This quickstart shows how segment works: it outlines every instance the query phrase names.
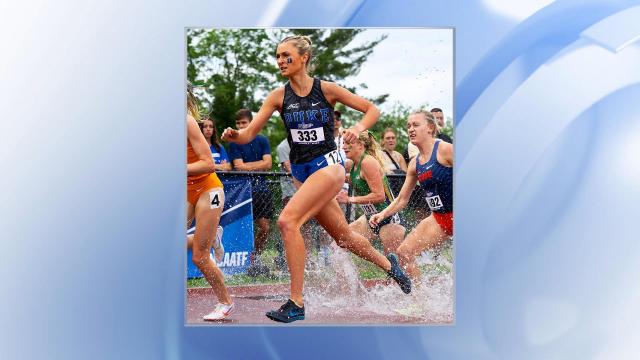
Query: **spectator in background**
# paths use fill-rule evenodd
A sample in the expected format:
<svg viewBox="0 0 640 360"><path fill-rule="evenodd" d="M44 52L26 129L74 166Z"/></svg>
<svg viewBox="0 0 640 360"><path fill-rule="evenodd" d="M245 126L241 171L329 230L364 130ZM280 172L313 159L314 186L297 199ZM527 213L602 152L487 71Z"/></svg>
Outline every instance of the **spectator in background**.
<svg viewBox="0 0 640 360"><path fill-rule="evenodd" d="M346 154L343 148L344 144L344 141L340 132L342 129L341 112L336 110L334 113L334 142L336 143L337 149L341 156L343 161L345 162L345 166L350 165L348 164L352 161L346 157ZM349 183L345 179L345 183L343 185L343 190L348 192L349 188ZM344 213L346 210L346 206L341 204L341 207Z"/></svg>
<svg viewBox="0 0 640 360"><path fill-rule="evenodd" d="M405 160L401 154L395 150L396 144L396 135L392 128L386 128L382 134L382 143L383 153L385 154L384 161L385 167L384 169L387 174L402 173L406 173L407 167Z"/></svg>
<svg viewBox="0 0 640 360"><path fill-rule="evenodd" d="M344 142L341 135L340 130L342 129L341 112L336 110L334 112L334 140L336 144L337 148L339 152L342 157L343 161L347 161L346 155L343 148Z"/></svg>
<svg viewBox="0 0 640 360"><path fill-rule="evenodd" d="M283 171L290 174L291 172L291 166L289 158L290 148L287 137L280 142L276 149L279 163ZM291 178L282 176L280 182L282 194L283 209L296 191L295 187ZM277 242L277 250L279 255L275 260L277 267L282 270L287 270L286 260L283 254L283 243L280 237Z"/></svg>
<svg viewBox="0 0 640 360"><path fill-rule="evenodd" d="M384 168L386 175L399 174L405 174L407 170L406 162L402 154L394 150L397 144L397 138L394 130L390 128L386 128L383 132L381 137L382 153L385 167ZM388 179L391 190L394 195L397 195L402 187L403 179L398 177L389 177Z"/></svg>
<svg viewBox="0 0 640 360"><path fill-rule="evenodd" d="M219 171L228 171L232 170L232 166L230 162L226 151L224 147L219 143L217 131L215 126L215 122L213 118L205 117L202 121L201 130L210 148L214 162L215 169Z"/></svg>
<svg viewBox="0 0 640 360"><path fill-rule="evenodd" d="M445 127L446 126L442 109L438 108L432 108L430 111L434 117L436 121L436 123L439 129L437 138L445 141L451 144L452 144L452 140L450 136L442 132L442 131Z"/></svg>
<svg viewBox="0 0 640 360"><path fill-rule="evenodd" d="M436 125L440 128L441 128L445 127L445 123L442 109L435 107L436 108L432 108L430 111L434 117L436 122Z"/></svg>
<svg viewBox="0 0 640 360"><path fill-rule="evenodd" d="M283 139L277 147L277 151L278 159L280 166L284 172L291 173L291 166L289 158L290 148L287 138ZM283 205L285 206L296 191L295 187L291 178L283 177L280 183L281 183Z"/></svg>
<svg viewBox="0 0 640 360"><path fill-rule="evenodd" d="M269 272L267 268L261 264L259 256L265 248L269 231L269 224L273 214L273 200L268 188L265 177L259 176L251 176L252 192L252 201L253 217L257 224L258 231L256 232L254 243L255 250L251 257L251 262L249 272L250 275ZM229 146L229 153L235 170L242 171L266 171L271 170L272 166L271 150L267 138L259 133L253 140L246 144L239 144L231 143ZM236 127L238 130L246 128L253 119L251 111L247 109L240 109L235 116Z"/></svg>

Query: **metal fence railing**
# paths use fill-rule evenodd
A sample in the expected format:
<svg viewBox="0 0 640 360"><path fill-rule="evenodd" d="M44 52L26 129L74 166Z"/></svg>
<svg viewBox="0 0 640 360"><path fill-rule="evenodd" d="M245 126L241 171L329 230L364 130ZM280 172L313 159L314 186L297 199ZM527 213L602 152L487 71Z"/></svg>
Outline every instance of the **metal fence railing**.
<svg viewBox="0 0 640 360"><path fill-rule="evenodd" d="M271 207L273 211L272 219L275 223L284 206L283 197L283 189L285 181L292 182L290 173L273 171L269 172L258 171L254 172L240 171L221 171L216 173L223 179L247 179L252 180L252 183L262 183L263 188L253 192L253 201L258 208L267 207ZM424 200L424 196L419 186L415 187L407 207L408 212L419 210L423 208ZM405 179L405 174L391 174L387 176L391 190L396 196L400 191ZM347 220L352 221L360 215L360 208L347 204L345 214Z"/></svg>
<svg viewBox="0 0 640 360"><path fill-rule="evenodd" d="M271 172L221 171L216 173L222 179L235 180L246 179L252 181L252 198L254 210L254 219L256 216L256 212L260 213L262 209L269 209L270 217L269 233L265 250L266 256L261 255L262 261L269 270L283 270L286 274L286 263L284 262L282 241L277 226L277 220L285 204L283 189L288 181L291 185L292 178L289 173L273 171ZM405 226L409 232L419 220L428 214L423 210L424 198L418 186L414 190L408 206L401 214L405 221ZM308 243L308 253L313 253L317 256L322 251L321 247L330 239L318 225L313 222L303 229L303 236ZM397 195L402 187L405 178L403 174L387 175L392 192ZM351 222L358 218L362 213L359 207L349 204L344 208L347 221ZM381 250L380 244L373 244ZM263 274L270 274L266 270Z"/></svg>

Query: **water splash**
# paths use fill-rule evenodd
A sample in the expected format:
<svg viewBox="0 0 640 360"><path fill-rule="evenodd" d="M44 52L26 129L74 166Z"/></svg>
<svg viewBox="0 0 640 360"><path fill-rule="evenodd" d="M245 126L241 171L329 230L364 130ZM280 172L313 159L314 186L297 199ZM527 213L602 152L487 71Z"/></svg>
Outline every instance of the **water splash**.
<svg viewBox="0 0 640 360"><path fill-rule="evenodd" d="M328 312L338 315L342 312L347 311L354 315L360 314L364 316L374 314L378 315L403 318L404 323L450 324L453 320L453 294L454 284L452 268L453 264L451 256L447 253L436 257L422 256L418 262L423 270L421 280L409 295L403 294L394 281L379 281L373 286L365 287L359 277L359 273L350 253L332 244L330 248L330 266L322 267L318 262L309 264L307 271L305 302L310 312Z"/></svg>

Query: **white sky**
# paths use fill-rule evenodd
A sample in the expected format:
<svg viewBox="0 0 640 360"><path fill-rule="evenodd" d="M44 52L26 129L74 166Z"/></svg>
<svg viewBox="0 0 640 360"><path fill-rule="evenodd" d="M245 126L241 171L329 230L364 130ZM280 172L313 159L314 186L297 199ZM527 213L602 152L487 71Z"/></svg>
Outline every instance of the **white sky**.
<svg viewBox="0 0 640 360"><path fill-rule="evenodd" d="M384 93L389 93L388 99L381 107L382 112L388 109L397 101L414 108L418 108L426 103L431 107L442 107L446 118L453 116L453 29L385 29L368 29L357 36L353 43L375 39L383 34L389 34L388 38L375 47L372 54L363 65L360 72L355 76L345 79L345 84L351 87L364 82L368 85L368 89L359 91L361 95L373 97Z"/></svg>

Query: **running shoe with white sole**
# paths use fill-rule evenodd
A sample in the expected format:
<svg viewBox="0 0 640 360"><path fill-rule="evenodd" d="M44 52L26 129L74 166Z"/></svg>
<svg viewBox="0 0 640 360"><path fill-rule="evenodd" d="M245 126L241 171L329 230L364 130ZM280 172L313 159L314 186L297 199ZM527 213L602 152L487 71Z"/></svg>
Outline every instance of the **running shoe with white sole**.
<svg viewBox="0 0 640 360"><path fill-rule="evenodd" d="M203 320L208 321L216 321L225 319L230 315L234 308L234 303L228 304L218 303L213 311L207 315L203 316Z"/></svg>
<svg viewBox="0 0 640 360"><path fill-rule="evenodd" d="M223 231L223 227L219 226L218 225L216 235L216 239L213 246L214 252L215 257L217 262L221 262L223 260L225 251L224 248L222 241Z"/></svg>

